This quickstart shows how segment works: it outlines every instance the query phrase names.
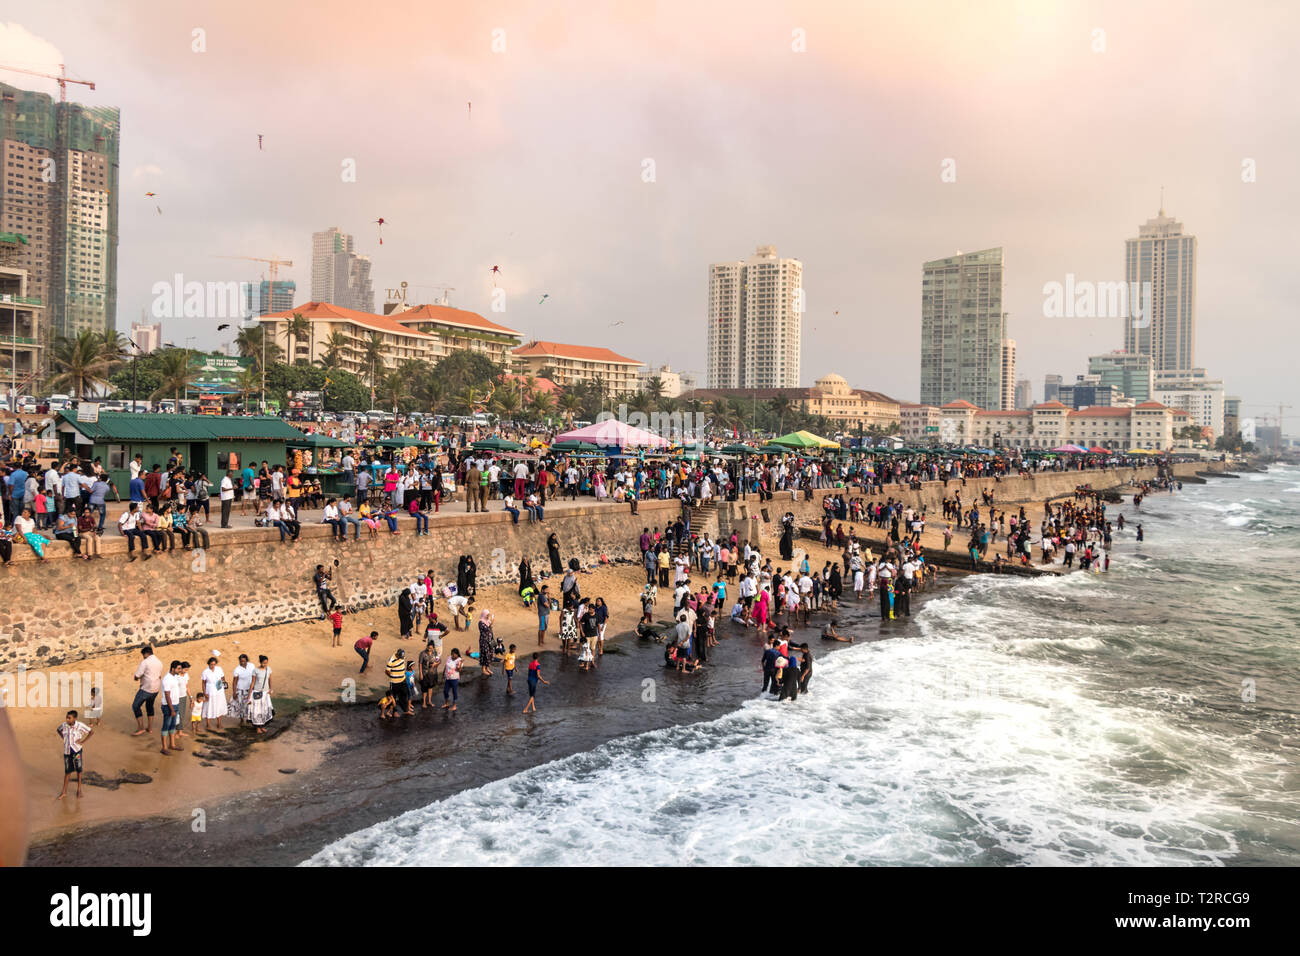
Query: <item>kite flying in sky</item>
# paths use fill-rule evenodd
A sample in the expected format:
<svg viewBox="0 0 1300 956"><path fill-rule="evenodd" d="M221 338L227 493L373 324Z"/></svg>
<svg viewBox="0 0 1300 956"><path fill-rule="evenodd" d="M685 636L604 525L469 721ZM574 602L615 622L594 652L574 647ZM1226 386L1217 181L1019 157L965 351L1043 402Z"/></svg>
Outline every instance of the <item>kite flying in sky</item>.
<svg viewBox="0 0 1300 956"><path fill-rule="evenodd" d="M382 227L385 223L385 220L382 216L375 221L378 227L379 237L379 244L382 245L383 243L382 232Z"/></svg>
<svg viewBox="0 0 1300 956"><path fill-rule="evenodd" d="M549 294L544 294L539 301L539 305L543 304L549 297Z"/></svg>
<svg viewBox="0 0 1300 956"><path fill-rule="evenodd" d="M258 134L258 140L259 150L263 150L263 134Z"/></svg>
<svg viewBox="0 0 1300 956"><path fill-rule="evenodd" d="M154 198L157 194L154 192L146 192L145 194L147 198ZM157 211L160 216L161 214L161 210L160 206L156 206Z"/></svg>

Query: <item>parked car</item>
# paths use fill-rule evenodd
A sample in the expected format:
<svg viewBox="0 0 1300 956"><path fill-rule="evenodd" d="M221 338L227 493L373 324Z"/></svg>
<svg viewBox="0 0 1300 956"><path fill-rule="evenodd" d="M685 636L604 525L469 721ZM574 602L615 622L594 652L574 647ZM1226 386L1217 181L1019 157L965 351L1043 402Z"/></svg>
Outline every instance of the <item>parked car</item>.
<svg viewBox="0 0 1300 956"><path fill-rule="evenodd" d="M48 407L50 412L58 412L72 407L72 399L70 395L62 393L54 393L47 400Z"/></svg>

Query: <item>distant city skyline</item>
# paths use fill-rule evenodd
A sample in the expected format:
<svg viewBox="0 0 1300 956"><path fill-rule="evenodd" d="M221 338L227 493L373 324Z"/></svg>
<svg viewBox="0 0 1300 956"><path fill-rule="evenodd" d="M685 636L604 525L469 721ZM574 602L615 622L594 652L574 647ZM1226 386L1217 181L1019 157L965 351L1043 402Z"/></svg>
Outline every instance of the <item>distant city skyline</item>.
<svg viewBox="0 0 1300 956"><path fill-rule="evenodd" d="M730 5L551 11L545 18L524 4L452 11L375 9L360 23L342 2L323 0L312 14L236 0L202 15L126 0L107 18L98 4L76 1L22 9L21 22L0 25L0 63L57 65L98 85L72 98L121 110L118 328L150 304L152 285L177 273L203 281L248 281L244 267L217 255L283 256L296 262L278 276L308 288L311 232L335 223L372 257L373 287L451 285L450 302L540 338L597 344L678 368L702 368L703 265L765 241L804 264L810 276L802 322L801 385L837 369L856 385L907 399L920 398L917 264L957 250L1002 246L1010 263L1004 303L1017 344L1017 375L1038 381L1055 368L1072 381L1090 356L1123 347L1116 319L1043 319L1043 285L1071 274L1099 283L1126 279L1120 243L1163 202L1198 237L1195 359L1243 399L1243 416L1279 402L1300 406L1300 383L1258 353L1258 342L1285 359L1300 350L1300 329L1290 319L1300 287L1288 256L1300 193L1288 171L1300 134L1263 104L1287 102L1297 78L1289 43L1300 24L1294 8L1225 20L1216 9L1188 7L1176 18L1138 5L1055 9L1027 20L1012 9L941 2L914 8L837 4L799 9ZM392 37L425 36L429 53L392 82ZM228 341L209 323L189 321L182 331L207 348ZM339 63L311 51L345 49L350 81L337 83ZM43 81L0 72L0 82L58 93ZM799 135L772 137L772 117L787 116ZM1071 141L1066 152L1049 146L1044 120ZM508 31L506 52L491 52L492 29ZM806 53L790 50L792 28L806 30ZM233 117L213 149L213 116ZM1105 52L1093 52L1093 29L1107 35ZM494 277L508 311L493 312ZM195 28L205 30L205 52L193 50ZM167 76L167 101L157 97L157 76Z"/></svg>

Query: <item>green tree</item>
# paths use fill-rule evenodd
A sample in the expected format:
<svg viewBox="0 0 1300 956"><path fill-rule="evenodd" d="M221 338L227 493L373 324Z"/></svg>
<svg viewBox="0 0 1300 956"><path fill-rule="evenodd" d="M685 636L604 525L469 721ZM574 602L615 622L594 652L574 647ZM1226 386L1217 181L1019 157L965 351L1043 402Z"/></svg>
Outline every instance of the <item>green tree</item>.
<svg viewBox="0 0 1300 956"><path fill-rule="evenodd" d="M173 398L177 404L177 410L188 389L198 377L198 371L194 361L194 352L188 349L179 349L174 348L164 350L160 353L159 368L160 384L150 396L151 402L164 398Z"/></svg>
<svg viewBox="0 0 1300 956"><path fill-rule="evenodd" d="M50 388L67 388L70 394L77 399L84 398L89 390L108 381L107 375L108 363L104 356L102 336L92 330L83 329L73 338L61 336L55 341L51 364L55 374L49 379Z"/></svg>
<svg viewBox="0 0 1300 956"><path fill-rule="evenodd" d="M503 371L484 354L467 350L456 350L439 361L435 367L437 373L453 394L458 393L470 386L477 388L481 394L486 393L489 388L500 383Z"/></svg>
<svg viewBox="0 0 1300 956"><path fill-rule="evenodd" d="M384 408L390 408L397 412L403 409L409 401L411 396L407 376L400 370L395 370L383 375L377 387L377 400L382 402Z"/></svg>
<svg viewBox="0 0 1300 956"><path fill-rule="evenodd" d="M261 388L262 378L260 371L251 366L241 370L234 383L235 387L239 389L243 397L243 403L245 411L250 410L250 395L255 392L259 392Z"/></svg>
<svg viewBox="0 0 1300 956"><path fill-rule="evenodd" d="M251 359L260 373L262 369L263 355L265 350L265 359L268 366L279 362L283 354L283 350L265 334L265 326L260 323L254 326L241 328L236 337L235 343L238 354L242 357Z"/></svg>
<svg viewBox="0 0 1300 956"><path fill-rule="evenodd" d="M309 338L308 359L309 363L312 349L310 339L313 333L313 324L305 316L295 311L285 325L285 336L290 345L289 355L291 364L298 364L297 347L303 338Z"/></svg>
<svg viewBox="0 0 1300 956"><path fill-rule="evenodd" d="M570 390L561 395L558 401L558 408L564 414L567 426L571 427L576 414L583 409L583 402L579 396Z"/></svg>
<svg viewBox="0 0 1300 956"><path fill-rule="evenodd" d="M544 391L538 391L530 398L529 408L537 420L544 420L551 415L555 407L555 399L553 393Z"/></svg>
<svg viewBox="0 0 1300 956"><path fill-rule="evenodd" d="M327 369L341 369L344 362L353 350L348 336L340 330L335 330L323 341L323 351L320 364Z"/></svg>
<svg viewBox="0 0 1300 956"><path fill-rule="evenodd" d="M372 332L368 338L364 341L362 363L367 371L368 379L372 387L376 387L384 368L385 347L382 334L378 332Z"/></svg>

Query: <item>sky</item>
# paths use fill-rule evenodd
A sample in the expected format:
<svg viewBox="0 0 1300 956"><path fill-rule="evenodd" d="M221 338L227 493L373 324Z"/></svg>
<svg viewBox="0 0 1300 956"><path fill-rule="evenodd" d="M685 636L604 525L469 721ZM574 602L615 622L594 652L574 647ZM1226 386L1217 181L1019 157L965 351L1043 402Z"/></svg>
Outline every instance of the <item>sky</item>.
<svg viewBox="0 0 1300 956"><path fill-rule="evenodd" d="M1259 416L1300 400L1291 365L1300 350L1296 267L1299 4L1252 2L720 2L376 3L326 1L45 2L0 15L0 66L58 67L97 86L69 86L70 99L122 110L118 328L126 329L152 304L157 281L258 281L265 266L216 256L288 257L301 303L310 297L310 233L339 225L371 259L378 308L388 288L407 280L409 300L432 301L448 285L450 301L536 338L605 346L648 363L701 372L705 366L708 264L745 258L766 244L804 263L802 385L835 371L857 386L915 401L919 388L921 263L963 251L1005 248L1005 306L1018 348L1018 378L1031 378L1039 401L1044 373L1082 374L1088 355L1123 347L1121 319L1046 317L1045 283L1122 280L1124 244L1163 205L1199 242L1196 360ZM220 346L215 319L166 320L165 340ZM0 81L56 92L52 82L0 71ZM507 311L491 312L495 265Z"/></svg>

